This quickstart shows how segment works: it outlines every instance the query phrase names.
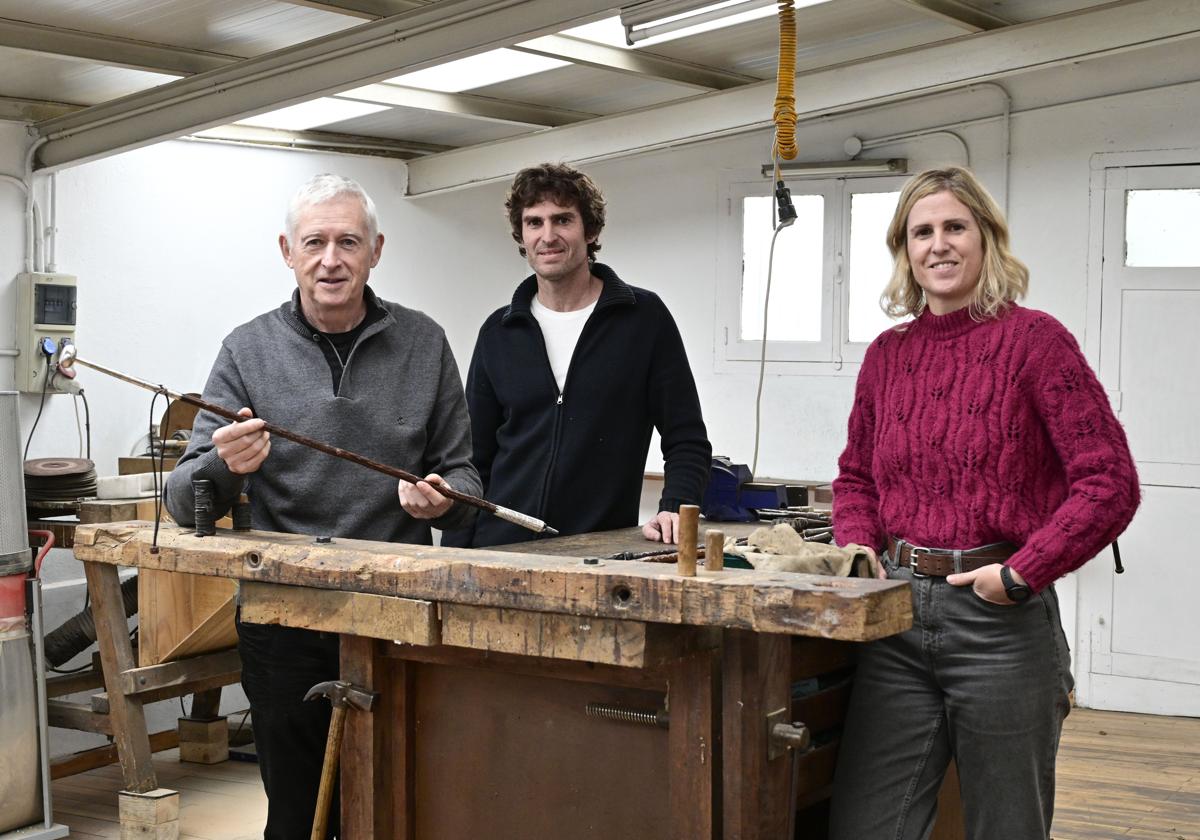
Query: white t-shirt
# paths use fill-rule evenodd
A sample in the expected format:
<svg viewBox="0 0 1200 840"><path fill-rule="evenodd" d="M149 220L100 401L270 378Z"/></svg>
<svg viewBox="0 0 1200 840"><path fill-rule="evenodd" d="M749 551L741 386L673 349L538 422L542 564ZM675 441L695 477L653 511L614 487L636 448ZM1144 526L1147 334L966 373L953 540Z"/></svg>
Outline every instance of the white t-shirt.
<svg viewBox="0 0 1200 840"><path fill-rule="evenodd" d="M582 330L588 318L596 306L596 300L583 309L566 312L560 312L549 309L542 304L535 295L532 301L532 313L539 325L543 335L551 367L560 393L564 387L571 359Z"/></svg>

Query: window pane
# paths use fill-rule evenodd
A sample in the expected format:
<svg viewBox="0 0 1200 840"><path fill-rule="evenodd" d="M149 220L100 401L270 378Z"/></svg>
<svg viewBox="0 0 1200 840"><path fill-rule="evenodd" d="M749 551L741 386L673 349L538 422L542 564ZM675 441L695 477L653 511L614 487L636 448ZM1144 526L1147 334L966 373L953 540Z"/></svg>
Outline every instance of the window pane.
<svg viewBox="0 0 1200 840"><path fill-rule="evenodd" d="M851 196L850 244L848 281L848 337L850 342L871 342L880 332L897 323L882 311L878 300L891 276L893 262L886 244L886 232L897 203L899 192L881 193L856 193Z"/></svg>
<svg viewBox="0 0 1200 840"><path fill-rule="evenodd" d="M1161 190L1127 190L1126 223L1126 265L1145 267L1200 267L1200 237L1196 236L1200 228L1200 189L1165 189Z"/></svg>
<svg viewBox="0 0 1200 840"><path fill-rule="evenodd" d="M821 337L824 199L819 195L799 195L792 197L798 216L794 224L780 231L775 248L768 327L770 341L819 341ZM763 330L763 307L773 226L773 197L748 197L743 200L743 258L741 340L761 341Z"/></svg>

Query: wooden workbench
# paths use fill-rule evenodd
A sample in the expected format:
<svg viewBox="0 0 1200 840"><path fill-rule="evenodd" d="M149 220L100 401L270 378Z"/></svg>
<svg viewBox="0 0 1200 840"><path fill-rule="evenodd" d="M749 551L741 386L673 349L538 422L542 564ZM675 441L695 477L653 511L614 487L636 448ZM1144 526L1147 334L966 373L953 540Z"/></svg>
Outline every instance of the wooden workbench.
<svg viewBox="0 0 1200 840"><path fill-rule="evenodd" d="M128 790L143 793L156 787L127 636L113 611L118 564L242 579L243 618L342 633L342 677L382 695L373 713L350 713L342 755L342 836L349 838L680 838L781 838L794 814L793 755L769 737L770 726L791 721L793 679L837 669L851 643L896 633L911 625L909 591L905 583L732 570L679 577L671 564L580 559L647 547L634 530L526 544L506 550L468 550L342 540L320 545L305 537L257 532L200 538L173 526L160 531L158 553L150 553L150 524L122 523L78 527L75 545L92 589L114 728Z"/></svg>

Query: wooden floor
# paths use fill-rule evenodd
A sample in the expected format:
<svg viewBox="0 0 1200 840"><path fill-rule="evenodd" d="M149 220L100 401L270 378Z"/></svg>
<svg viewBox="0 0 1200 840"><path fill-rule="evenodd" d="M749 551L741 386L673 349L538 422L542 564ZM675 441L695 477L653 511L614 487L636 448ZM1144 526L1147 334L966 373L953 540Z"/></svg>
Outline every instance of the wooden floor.
<svg viewBox="0 0 1200 840"><path fill-rule="evenodd" d="M1060 751L1054 840L1114 840L1119 837L1165 840L1200 840L1200 719L1157 717L1076 709L1068 718ZM212 766L179 764L177 750L157 754L155 761L161 786L181 791L180 836L184 840L240 840L261 837L265 816L265 802L256 765L234 761ZM119 838L116 793L121 786L119 768L112 766L53 782L56 820L70 827L72 838Z"/></svg>
<svg viewBox="0 0 1200 840"><path fill-rule="evenodd" d="M1053 834L1054 840L1113 840L1117 838L1154 838L1158 840L1200 840L1200 719L1161 717L1075 709L1067 719L1058 761L1056 808Z"/></svg>
<svg viewBox="0 0 1200 840"><path fill-rule="evenodd" d="M159 786L180 791L180 840L261 840L266 818L266 800L256 764L230 760L214 766L179 763L177 748L154 755L154 762ZM94 838L120 839L116 793L122 786L119 765L110 766L54 781L52 788L56 821L70 828L70 838Z"/></svg>

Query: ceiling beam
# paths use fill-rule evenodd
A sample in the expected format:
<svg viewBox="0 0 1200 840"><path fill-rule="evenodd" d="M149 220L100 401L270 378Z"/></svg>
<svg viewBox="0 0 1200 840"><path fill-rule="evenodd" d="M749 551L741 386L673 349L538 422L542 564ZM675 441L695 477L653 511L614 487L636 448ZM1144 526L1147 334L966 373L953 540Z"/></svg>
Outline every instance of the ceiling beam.
<svg viewBox="0 0 1200 840"><path fill-rule="evenodd" d="M1193 0L1128 0L1038 21L799 74L796 81L799 119L809 120L1081 60L1183 40L1200 40L1200 5ZM619 115L413 160L408 164L409 194L418 195L505 179L533 160L564 159L577 163L608 159L746 132L769 125L775 92L773 82L708 94L638 112Z"/></svg>
<svg viewBox="0 0 1200 840"><path fill-rule="evenodd" d="M283 0L287 3L355 17L366 20L373 20L396 15L408 11L430 5L434 0Z"/></svg>
<svg viewBox="0 0 1200 840"><path fill-rule="evenodd" d="M542 127L556 127L595 118L596 114L521 103L462 93L446 93L383 83L378 83L344 92L338 97L395 106L414 108L497 122Z"/></svg>
<svg viewBox="0 0 1200 840"><path fill-rule="evenodd" d="M0 18L0 46L50 54L65 55L98 63L175 75L191 75L229 66L241 58L226 55L111 36L100 35Z"/></svg>
<svg viewBox="0 0 1200 840"><path fill-rule="evenodd" d="M565 28L607 10L613 0L444 0L434 5L362 25L318 39L164 85L39 124L35 166L39 169L75 164L187 134L412 71Z"/></svg>
<svg viewBox="0 0 1200 840"><path fill-rule="evenodd" d="M205 71L232 65L243 58L182 48L23 23L0 18L0 46L14 47L45 53L69 55L80 59L152 72L189 76ZM538 111L537 106L521 103L508 104L500 100L465 95L415 92L407 99L420 100L422 104L408 104L398 93L380 98L352 95L347 98L413 107L487 120L546 127L558 126L590 118L596 115L546 107ZM417 7L414 0L377 0L360 3L374 9L388 5ZM45 113L41 120L59 116L66 112Z"/></svg>
<svg viewBox="0 0 1200 840"><path fill-rule="evenodd" d="M34 123L76 112L87 106L40 100L35 100L11 97L0 97L0 120L7 121Z"/></svg>
<svg viewBox="0 0 1200 840"><path fill-rule="evenodd" d="M510 46L515 50L566 61L575 64L663 81L703 90L721 90L761 81L755 77L632 50L627 50L564 35L549 35ZM285 0L290 2L369 19L379 16L368 13L369 8L378 7L381 14L394 7L393 15L403 6L423 0L328 0L324 3L307 0Z"/></svg>
<svg viewBox="0 0 1200 840"><path fill-rule="evenodd" d="M556 34L525 41L510 47L515 50L567 61L575 64L652 79L704 90L722 90L762 81L755 77L637 51L623 49L568 36Z"/></svg>
<svg viewBox="0 0 1200 840"><path fill-rule="evenodd" d="M258 145L310 151L318 151L381 156L407 160L419 156L448 150L454 147L442 145L318 131L290 131L245 125L226 125L193 134L186 138L224 143Z"/></svg>
<svg viewBox="0 0 1200 840"><path fill-rule="evenodd" d="M913 9L924 15L936 18L973 33L983 31L988 31L1012 25L1012 21L978 8L960 0L892 0L900 5Z"/></svg>

